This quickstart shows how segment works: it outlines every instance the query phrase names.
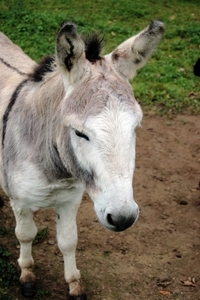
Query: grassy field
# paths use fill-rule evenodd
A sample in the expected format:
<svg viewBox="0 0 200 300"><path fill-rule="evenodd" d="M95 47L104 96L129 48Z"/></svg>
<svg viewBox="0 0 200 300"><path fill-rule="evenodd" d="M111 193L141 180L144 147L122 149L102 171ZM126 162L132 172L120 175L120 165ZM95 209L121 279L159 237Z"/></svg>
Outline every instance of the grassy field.
<svg viewBox="0 0 200 300"><path fill-rule="evenodd" d="M108 1L104 0L92 1L63 0L25 1L9 0L11 1L0 0L0 30L4 32L14 42L21 46L26 53L36 60L46 55L54 52L54 45L55 35L62 20L71 20L77 24L79 32L83 34L93 31L98 31L104 38L104 53L112 51L119 43L146 27L149 22L154 19L162 20L165 24L166 28L166 32L163 40L152 58L145 67L138 72L138 76L132 82L136 97L140 102L143 108L147 110L152 109L161 114L172 113L200 113L200 78L193 76L193 66L200 55L200 24L199 20L200 0L176 0L168 1L144 0Z"/></svg>

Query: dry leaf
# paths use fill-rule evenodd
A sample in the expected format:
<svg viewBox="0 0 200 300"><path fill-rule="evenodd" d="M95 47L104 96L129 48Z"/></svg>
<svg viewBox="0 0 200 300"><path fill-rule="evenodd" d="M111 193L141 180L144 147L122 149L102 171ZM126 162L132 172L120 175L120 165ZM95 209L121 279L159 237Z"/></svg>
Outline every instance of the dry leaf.
<svg viewBox="0 0 200 300"><path fill-rule="evenodd" d="M160 290L159 293L163 295L170 295L172 293L170 291L166 290Z"/></svg>
<svg viewBox="0 0 200 300"><path fill-rule="evenodd" d="M54 245L56 243L52 240L48 240L47 243L49 245Z"/></svg>
<svg viewBox="0 0 200 300"><path fill-rule="evenodd" d="M188 279L186 280L181 280L181 281L185 287L186 286L196 287L195 282L195 278L188 277Z"/></svg>
<svg viewBox="0 0 200 300"><path fill-rule="evenodd" d="M196 192L198 190L196 189L191 189L191 192Z"/></svg>
<svg viewBox="0 0 200 300"><path fill-rule="evenodd" d="M190 92L189 95L189 97L194 99L198 97L198 93L194 92Z"/></svg>
<svg viewBox="0 0 200 300"><path fill-rule="evenodd" d="M165 288L169 285L171 284L171 278L167 277L160 277L162 278L158 278L157 281L157 286L164 288Z"/></svg>
<svg viewBox="0 0 200 300"><path fill-rule="evenodd" d="M195 278L191 278L191 281L195 284L196 281Z"/></svg>

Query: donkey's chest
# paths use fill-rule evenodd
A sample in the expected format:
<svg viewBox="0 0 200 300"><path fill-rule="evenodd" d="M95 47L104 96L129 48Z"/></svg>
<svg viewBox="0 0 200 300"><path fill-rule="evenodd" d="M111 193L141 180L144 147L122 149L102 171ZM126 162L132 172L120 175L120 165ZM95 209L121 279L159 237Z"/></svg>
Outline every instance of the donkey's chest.
<svg viewBox="0 0 200 300"><path fill-rule="evenodd" d="M75 185L70 187L68 184L60 183L55 186L54 185L48 186L44 189L40 190L38 189L32 190L32 192L27 195L26 200L29 204L32 210L34 211L42 208L55 207L56 207L68 202L72 202L76 200L77 196L81 197L83 192L83 188L81 186L77 186Z"/></svg>
<svg viewBox="0 0 200 300"><path fill-rule="evenodd" d="M77 197L79 198L83 195L84 188L83 184L75 178L71 178L60 180L54 181L53 183L49 183L43 173L39 171L33 166L29 166L29 168L24 168L21 171L13 172L12 177L10 181L10 186L9 193L11 198L15 201L19 202L23 205L30 207L34 211L42 208L55 207L63 204L64 203L74 201Z"/></svg>

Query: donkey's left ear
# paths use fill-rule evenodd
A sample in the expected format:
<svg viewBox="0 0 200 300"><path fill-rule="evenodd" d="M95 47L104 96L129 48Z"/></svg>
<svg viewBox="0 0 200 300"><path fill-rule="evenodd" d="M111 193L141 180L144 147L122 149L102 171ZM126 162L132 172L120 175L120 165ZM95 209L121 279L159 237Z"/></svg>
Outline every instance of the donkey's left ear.
<svg viewBox="0 0 200 300"><path fill-rule="evenodd" d="M162 22L158 21L152 21L147 28L135 36L132 37L121 44L112 52L105 57L108 60L112 63L117 72L121 74L124 77L129 79L133 78L136 74L137 69L138 69L145 65L146 62L156 48L160 41L163 35L164 31L164 26Z"/></svg>
<svg viewBox="0 0 200 300"><path fill-rule="evenodd" d="M68 22L64 22L61 26L58 32L56 40L56 50L55 48L56 56L56 60L57 64L67 76L71 84L79 78L84 71L84 65L86 60L85 57L85 45L83 41L77 32L75 24Z"/></svg>

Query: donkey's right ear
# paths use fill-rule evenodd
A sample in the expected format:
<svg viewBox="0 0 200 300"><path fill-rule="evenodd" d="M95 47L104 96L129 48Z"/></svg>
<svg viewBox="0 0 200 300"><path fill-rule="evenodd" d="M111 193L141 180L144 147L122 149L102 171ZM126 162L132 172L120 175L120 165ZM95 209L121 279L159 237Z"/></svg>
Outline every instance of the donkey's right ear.
<svg viewBox="0 0 200 300"><path fill-rule="evenodd" d="M84 71L84 64L86 60L85 57L85 45L83 41L77 32L75 24L68 22L63 22L58 32L56 40L56 60L57 64L68 77L70 84L79 79Z"/></svg>

